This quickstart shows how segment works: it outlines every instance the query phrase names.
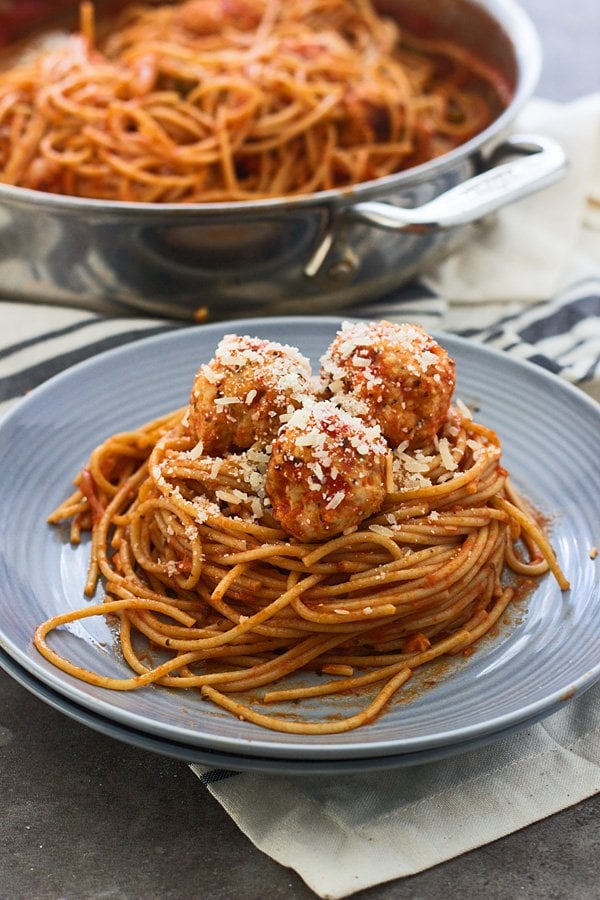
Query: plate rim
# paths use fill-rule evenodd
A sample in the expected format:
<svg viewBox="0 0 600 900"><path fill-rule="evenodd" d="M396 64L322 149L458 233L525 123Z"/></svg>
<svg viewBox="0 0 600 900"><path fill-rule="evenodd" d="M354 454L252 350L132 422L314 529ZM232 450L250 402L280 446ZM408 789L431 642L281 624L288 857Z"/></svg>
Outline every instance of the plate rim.
<svg viewBox="0 0 600 900"><path fill-rule="evenodd" d="M274 774L324 776L343 774L362 774L427 764L482 749L499 740L509 737L519 730L535 725L542 716L534 717L521 725L514 725L504 730L462 742L421 751L368 757L350 757L344 760L319 758L309 759L238 754L212 750L144 732L111 719L83 706L56 691L38 679L0 648L0 670L38 699L74 721L111 738L142 749L194 764L209 766L213 769L225 769L235 774L270 772Z"/></svg>

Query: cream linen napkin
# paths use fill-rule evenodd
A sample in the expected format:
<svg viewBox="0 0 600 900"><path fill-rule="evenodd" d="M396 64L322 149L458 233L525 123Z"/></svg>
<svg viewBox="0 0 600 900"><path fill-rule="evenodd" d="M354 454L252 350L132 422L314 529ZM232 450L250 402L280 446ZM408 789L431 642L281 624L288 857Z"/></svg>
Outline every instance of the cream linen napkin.
<svg viewBox="0 0 600 900"><path fill-rule="evenodd" d="M324 898L343 898L357 891L396 878L411 875L518 830L600 791L600 684L541 723L475 751L441 761L383 772L348 776L294 777L266 774L215 773L193 764L194 770L248 838L264 852L283 865L294 869L317 895Z"/></svg>

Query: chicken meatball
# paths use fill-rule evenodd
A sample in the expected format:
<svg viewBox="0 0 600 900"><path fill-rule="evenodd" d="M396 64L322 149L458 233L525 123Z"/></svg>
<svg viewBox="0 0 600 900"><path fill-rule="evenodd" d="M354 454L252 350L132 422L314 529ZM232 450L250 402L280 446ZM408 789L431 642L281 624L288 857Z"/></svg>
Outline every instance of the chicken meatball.
<svg viewBox="0 0 600 900"><path fill-rule="evenodd" d="M395 447L407 440L415 447L424 445L432 440L446 419L455 385L455 362L441 346L418 325L383 322L373 323L344 323L321 361L321 373L330 394L340 406L372 423L378 423L390 446Z"/></svg>
<svg viewBox="0 0 600 900"><path fill-rule="evenodd" d="M234 25L238 30L250 30L256 28L260 21L264 10L263 5L255 0L187 0L173 11L174 22L193 34L201 36L216 35L220 34L226 27Z"/></svg>
<svg viewBox="0 0 600 900"><path fill-rule="evenodd" d="M313 391L310 363L296 348L249 336L226 335L217 347L214 359L199 369L192 387L189 411L189 428L206 455L221 456L226 453L245 450L257 442L267 444L275 436L283 421L292 414Z"/></svg>
<svg viewBox="0 0 600 900"><path fill-rule="evenodd" d="M378 426L370 426L326 400L306 405L294 413L288 423L282 425L273 443L266 476L266 492L270 500L274 517L285 531L302 542L314 542L332 537L361 522L380 509L386 493L385 482L386 457L389 451Z"/></svg>

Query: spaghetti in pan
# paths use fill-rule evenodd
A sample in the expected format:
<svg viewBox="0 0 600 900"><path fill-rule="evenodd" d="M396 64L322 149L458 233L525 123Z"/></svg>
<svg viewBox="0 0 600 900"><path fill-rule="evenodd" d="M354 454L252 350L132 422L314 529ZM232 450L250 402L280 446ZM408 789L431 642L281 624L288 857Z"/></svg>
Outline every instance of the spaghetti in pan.
<svg viewBox="0 0 600 900"><path fill-rule="evenodd" d="M195 376L188 405L135 431L113 435L95 450L75 481L76 490L48 519L53 524L69 521L71 541L78 543L84 530L92 531L90 566L85 592L91 598L102 581L105 600L51 618L35 631L35 646L48 660L75 677L107 689L130 690L149 685L201 690L203 696L236 716L273 730L304 734L335 734L370 723L416 670L443 656L468 653L499 621L525 580L529 585L549 571L564 591L569 586L535 514L516 492L502 464L499 437L477 421L459 400L452 402L456 368L443 347L416 325L345 323L323 357L317 377L297 349L251 336L227 335ZM103 677L72 664L52 650L50 632L63 624L94 615L109 615L117 621L121 653L132 673L124 678ZM325 721L303 720L301 700L345 694L364 698L362 712ZM277 713L277 704L294 700L298 716Z"/></svg>
<svg viewBox="0 0 600 900"><path fill-rule="evenodd" d="M82 2L79 31L56 45L30 53L0 74L0 182L65 195L100 199L157 203L238 201L301 195L356 184L389 175L441 155L483 131L511 101L511 89L494 69L454 44L410 36L390 18L378 15L369 0L192 0L169 4L138 4L126 7L108 29L96 27L93 4Z"/></svg>

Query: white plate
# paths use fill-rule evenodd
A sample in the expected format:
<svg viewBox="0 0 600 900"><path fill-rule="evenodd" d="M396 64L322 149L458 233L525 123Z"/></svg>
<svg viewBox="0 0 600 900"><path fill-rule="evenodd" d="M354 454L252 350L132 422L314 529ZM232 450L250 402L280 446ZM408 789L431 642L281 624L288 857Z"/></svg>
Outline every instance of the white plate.
<svg viewBox="0 0 600 900"><path fill-rule="evenodd" d="M478 419L496 429L503 439L505 463L518 485L551 520L552 541L573 588L563 595L551 577L543 578L510 629L504 628L433 688L417 692L408 703L395 701L375 723L347 734L321 737L278 734L238 720L203 700L197 692L150 687L134 692L111 692L81 682L49 665L35 650L31 638L37 623L57 613L81 606L88 551L86 544L74 549L65 540L65 532L45 525L46 515L63 499L74 474L86 460L91 449L111 432L131 428L186 402L194 373L201 362L209 360L221 335L235 330L295 344L316 363L332 338L341 320L297 318L253 320L194 328L144 340L97 357L58 376L30 394L0 425L0 520L0 647L37 680L81 707L135 731L215 752L276 759L345 760L422 752L478 740L546 715L600 678L600 568L588 555L599 536L600 469L597 464L600 408L584 395L544 371L487 348L445 335L438 337L458 362L458 393L465 401L479 404ZM112 634L101 617L81 621L50 636L58 650L79 665L122 678L125 667L114 648ZM356 712L352 700L337 698L307 709L308 718Z"/></svg>

